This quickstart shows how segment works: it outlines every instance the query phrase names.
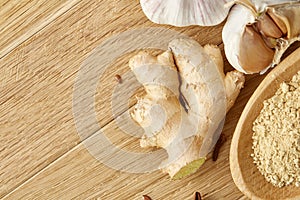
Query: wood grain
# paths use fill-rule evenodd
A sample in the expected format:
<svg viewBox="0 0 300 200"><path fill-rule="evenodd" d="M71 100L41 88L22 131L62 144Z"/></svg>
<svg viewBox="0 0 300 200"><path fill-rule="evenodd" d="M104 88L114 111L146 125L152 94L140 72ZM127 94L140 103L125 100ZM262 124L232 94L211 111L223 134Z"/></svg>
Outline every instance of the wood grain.
<svg viewBox="0 0 300 200"><path fill-rule="evenodd" d="M144 16L137 1L128 0L118 1L95 1L66 2L62 7L55 3L57 11L49 17L41 16L42 26L40 21L28 25L25 32L30 34L23 34L21 30L19 35L14 36L14 42L5 43L0 65L1 80L0 85L0 157L1 161L0 170L0 198L5 196L6 199L51 198L55 199L63 197L64 199L75 198L82 199L100 197L104 199L113 199L119 196L138 199L143 193L148 193L155 199L164 199L168 198L181 199L191 198L196 189L201 191L207 199L239 199L242 195L233 184L229 170L228 154L230 141L226 143L220 154L220 159L215 163L209 160L201 171L183 181L173 182L166 176L157 171L149 174L133 174L117 171L105 166L91 156L84 147L76 131L72 109L73 86L80 66L90 53L94 49L105 40L116 34L133 29L147 27L162 27L184 33L198 41L202 45L207 43L220 44L222 25L208 28L193 26L182 28L156 25L152 23ZM118 73L122 74L129 70L126 62L130 56L129 53L112 65L100 81L103 87L97 90L95 106L99 125L106 131L111 139L117 144L129 149L138 148L136 139L126 140L127 136L117 129L111 109L111 90L117 85L112 76ZM227 136L231 135L243 106L253 91L254 85L259 83L261 77L252 76L247 84L252 85L243 91L235 108L228 114L229 118L224 129ZM28 9L35 13L47 10L50 4L45 4L39 9L33 5ZM114 115L119 115L126 111L126 107L121 106ZM10 20L15 21L17 28L20 22L12 16ZM92 139L91 135L86 135L87 141ZM134 103L133 96L128 107ZM7 33L2 37L10 38Z"/></svg>
<svg viewBox="0 0 300 200"><path fill-rule="evenodd" d="M252 132L253 123L263 107L263 101L272 97L278 89L281 83L286 82L290 82L292 78L300 69L300 47L295 52L279 64L276 68L271 71L254 93L247 104L242 114L235 130L230 151L230 166L234 180L239 188L251 199L266 199L270 200L281 199L300 199L300 190L295 186L286 186L282 188L278 188L267 182L258 170L256 165L253 162L253 158L249 155L253 153L252 146L252 140L253 130Z"/></svg>
<svg viewBox="0 0 300 200"><path fill-rule="evenodd" d="M10 1L1 1L0 4L0 54L0 58L7 54L13 49L25 41L33 35L53 21L59 16L66 12L80 1L74 0L69 1L65 0L58 1L32 0L24 0L18 1L12 0Z"/></svg>
<svg viewBox="0 0 300 200"><path fill-rule="evenodd" d="M80 144L20 187L14 192L9 194L5 199L27 199L36 198L41 199L46 194L56 199L62 196L67 199L73 198L78 199L94 198L107 199L140 199L143 194L148 194L154 199L192 199L194 191L201 191L205 199L240 199L242 195L233 184L229 170L228 160L229 142L227 142L223 148L220 158L217 162L213 162L210 157L201 170L195 174L181 181L171 181L168 176L158 171L140 174L133 174L119 171L109 168L97 161L89 154L84 146ZM105 133L113 133L113 140L117 141L120 146L131 145L118 128L114 121L101 130ZM91 144L93 141L93 136L87 139L86 144Z"/></svg>
<svg viewBox="0 0 300 200"><path fill-rule="evenodd" d="M207 43L220 44L222 51L221 36L222 24L215 27L205 27L192 26L180 28L153 24L144 16L137 0L107 1L101 0L85 1L9 1L1 1L0 22L1 28L0 55L0 164L0 198L9 199L97 199L140 199L143 194L148 194L154 199L192 199L194 191L199 191L207 199L245 199L232 180L229 168L229 150L231 137L244 106L264 76L255 75L247 76L246 84L235 105L227 115L224 131L227 141L222 148L217 162L211 162L211 154L203 167L195 174L181 181L172 181L165 175L158 171L143 174L135 174L119 171L106 166L90 155L84 144L91 144L99 131L103 131L112 143L126 150L136 152L149 152L139 147L137 138L128 136L124 131L138 131L126 121L118 122L118 116L126 117L126 112L135 102L135 95L144 91L138 90L126 101L112 104L112 90L117 97L124 96L129 92L125 89L115 90L119 84L113 78L118 73L124 78L129 71L127 60L135 52L126 54L113 61L102 76L89 81L96 81L98 85L95 96L95 106L87 107L85 111L95 110L99 128L88 124L84 127L89 130L83 143L76 129L73 108L73 96L74 84L81 66L95 48L108 39L125 31L150 27L161 27L183 33L193 38L203 45ZM125 88L130 86L134 80L126 78L121 86ZM226 61L225 71L232 69ZM128 43L128 48L135 44ZM160 32L156 35L159 39Z"/></svg>

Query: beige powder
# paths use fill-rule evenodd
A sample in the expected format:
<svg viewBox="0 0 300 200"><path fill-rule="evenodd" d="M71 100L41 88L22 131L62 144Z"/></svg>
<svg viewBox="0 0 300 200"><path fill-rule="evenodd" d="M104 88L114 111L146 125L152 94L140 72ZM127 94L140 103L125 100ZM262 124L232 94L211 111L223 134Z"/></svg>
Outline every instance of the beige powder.
<svg viewBox="0 0 300 200"><path fill-rule="evenodd" d="M252 147L253 151L252 157L259 170L264 177L275 186L280 187L287 185L293 184L299 187L300 185L300 108L300 70L292 79L290 83L282 83L273 97L263 102L264 106L259 115L253 124L253 143Z"/></svg>

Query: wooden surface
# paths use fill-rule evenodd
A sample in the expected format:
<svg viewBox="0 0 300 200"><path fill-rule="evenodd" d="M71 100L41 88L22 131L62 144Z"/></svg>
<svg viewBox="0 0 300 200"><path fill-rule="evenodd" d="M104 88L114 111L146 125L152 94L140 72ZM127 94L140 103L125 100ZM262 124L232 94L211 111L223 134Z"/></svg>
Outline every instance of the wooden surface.
<svg viewBox="0 0 300 200"><path fill-rule="evenodd" d="M100 0L87 0L57 1L33 0L21 1L5 0L0 3L0 137L0 199L141 199L142 194L147 194L154 199L193 199L194 191L199 191L205 199L245 199L232 180L229 167L229 148L235 127L241 113L247 101L264 76L250 75L246 77L246 83L235 105L227 115L224 131L228 141L222 146L218 161L212 162L210 153L208 160L198 172L184 180L173 181L159 171L148 173L136 174L115 170L101 163L89 154L83 142L88 143L93 139L93 134L86 135L85 140L81 140L76 130L73 109L73 92L75 80L81 65L91 52L104 41L112 36L119 34L127 30L150 27L162 27L183 33L193 38L203 45L207 43L217 44L223 49L221 38L222 25L206 28L195 26L180 28L153 24L144 16L137 0L108 1ZM130 137L122 132L112 115L111 92L116 86L114 79L115 74L123 74L129 70L127 61L132 54L129 53L115 61L101 79L102 87L97 89L95 100L95 109L100 130L92 130L95 134L102 129L117 146L139 152L138 139ZM126 111L123 106L117 105L115 115L124 115ZM129 102L129 107L135 103L133 95ZM230 66L225 62L226 70L231 70Z"/></svg>
<svg viewBox="0 0 300 200"><path fill-rule="evenodd" d="M278 89L282 82L290 82L292 78L300 69L300 48L299 48L289 56L273 70L272 70L253 94L246 106L241 116L234 134L230 151L230 166L234 181L237 185L246 195L252 199L265 199L269 200L286 199L300 199L300 189L293 185L280 188L275 187L270 183L266 182L265 179L258 170L256 165L253 162L253 158L249 156L253 151L252 148L252 129L254 120L256 119L263 107L263 101L272 97Z"/></svg>

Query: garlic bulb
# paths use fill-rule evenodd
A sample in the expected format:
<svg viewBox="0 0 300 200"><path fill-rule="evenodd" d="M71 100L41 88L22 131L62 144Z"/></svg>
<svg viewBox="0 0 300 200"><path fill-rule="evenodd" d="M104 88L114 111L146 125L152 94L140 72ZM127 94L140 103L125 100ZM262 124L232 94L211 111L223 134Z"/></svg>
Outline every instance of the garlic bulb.
<svg viewBox="0 0 300 200"><path fill-rule="evenodd" d="M244 0L242 5L236 5L232 8L222 32L222 37L224 44L225 53L228 60L231 65L238 70L245 73L255 73L259 72L264 73L268 68L273 67L279 63L283 54L292 43L300 40L300 1L289 1L285 3L272 5L275 1L266 0L256 4L255 7L249 0L245 5Z"/></svg>
<svg viewBox="0 0 300 200"><path fill-rule="evenodd" d="M223 7L229 0L140 0L141 7L146 16L152 21L159 24L168 24L176 26L183 26L194 25L209 26L216 25L222 22L226 17L229 11L229 7Z"/></svg>
<svg viewBox="0 0 300 200"><path fill-rule="evenodd" d="M300 28L299 24L300 16L300 0L140 0L143 11L150 20L156 23L163 24L168 24L176 26L185 26L192 25L211 26L221 23L226 17L231 7L233 6L227 20L222 33L226 56L231 65L238 70L244 73L264 73L268 68L273 67L279 63L283 54L292 43L300 40ZM242 4L238 5L232 6L235 4Z"/></svg>

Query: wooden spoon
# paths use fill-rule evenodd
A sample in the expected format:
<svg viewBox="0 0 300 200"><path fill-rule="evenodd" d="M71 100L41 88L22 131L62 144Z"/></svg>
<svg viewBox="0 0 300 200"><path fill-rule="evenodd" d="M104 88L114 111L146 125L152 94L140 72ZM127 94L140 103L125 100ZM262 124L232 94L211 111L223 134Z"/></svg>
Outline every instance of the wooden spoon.
<svg viewBox="0 0 300 200"><path fill-rule="evenodd" d="M285 59L267 75L253 94L245 107L239 120L232 140L230 152L230 167L233 179L238 188L248 197L252 199L282 200L285 199L300 199L300 188L293 186L286 186L282 188L278 188L267 182L258 170L253 162L253 158L249 156L252 152L252 124L260 112L263 107L263 101L273 96L279 87L280 83L285 82L283 81L289 82L293 76L300 70L300 48L299 48Z"/></svg>

